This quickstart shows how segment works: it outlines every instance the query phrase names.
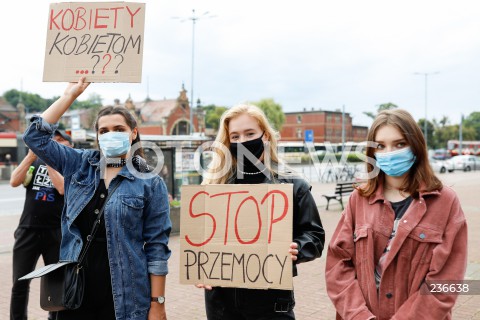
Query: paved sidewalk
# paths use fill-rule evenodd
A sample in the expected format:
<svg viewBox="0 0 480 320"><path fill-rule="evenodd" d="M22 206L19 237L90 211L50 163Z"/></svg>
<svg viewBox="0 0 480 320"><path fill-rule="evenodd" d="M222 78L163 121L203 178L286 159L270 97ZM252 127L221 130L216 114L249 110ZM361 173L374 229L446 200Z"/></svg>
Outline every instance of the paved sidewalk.
<svg viewBox="0 0 480 320"><path fill-rule="evenodd" d="M295 312L298 319L335 319L334 308L326 294L324 276L325 256L310 263L299 265L299 276L294 279L296 302ZM480 217L480 172L469 173L457 172L452 174L439 175L446 184L452 186L458 194L469 223L469 264L467 272L467 278L480 280ZM192 286L179 284L178 276L179 260L179 236L171 236L172 257L169 262L170 272L167 278L167 314L169 319L205 319L203 296L203 291ZM7 319L9 315L9 308L11 281L11 249L13 242L13 232L18 221L19 215L0 216L0 289L0 319ZM312 191L317 202L326 233L327 243L330 238L340 216L341 210L340 206L332 201L329 212L325 210L326 201L322 198L321 193L332 193L335 184L324 184L314 183ZM460 296L454 310L454 319L480 319L480 295L474 296ZM29 319L47 319L47 313L39 308L39 280L33 280L31 287L29 310Z"/></svg>

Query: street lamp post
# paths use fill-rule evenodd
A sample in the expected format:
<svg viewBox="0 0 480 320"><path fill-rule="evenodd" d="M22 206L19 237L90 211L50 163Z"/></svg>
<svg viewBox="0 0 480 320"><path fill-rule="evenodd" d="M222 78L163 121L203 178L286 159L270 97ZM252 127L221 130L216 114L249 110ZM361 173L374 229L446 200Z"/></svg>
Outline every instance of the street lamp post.
<svg viewBox="0 0 480 320"><path fill-rule="evenodd" d="M167 135L166 130L167 132L167 119L168 118L164 117L161 119L162 129L162 135Z"/></svg>
<svg viewBox="0 0 480 320"><path fill-rule="evenodd" d="M187 20L192 20L192 46L191 69L191 88L190 111L190 134L194 133L193 128L193 116L194 82L194 56L195 50L194 52L195 44L195 25L197 20L208 18L212 18L216 16L209 15L208 11L200 15L195 15L195 9L192 9L192 15L186 18L172 17L174 19L182 19L179 21L183 22Z"/></svg>
<svg viewBox="0 0 480 320"><path fill-rule="evenodd" d="M426 147L428 151L428 138L427 119L427 98L428 80L428 76L436 75L440 73L438 72L423 73L415 72L414 75L419 75L424 76L425 82L425 90L424 88L425 94L425 103L424 101L425 106L425 110L424 129L424 134L426 146Z"/></svg>

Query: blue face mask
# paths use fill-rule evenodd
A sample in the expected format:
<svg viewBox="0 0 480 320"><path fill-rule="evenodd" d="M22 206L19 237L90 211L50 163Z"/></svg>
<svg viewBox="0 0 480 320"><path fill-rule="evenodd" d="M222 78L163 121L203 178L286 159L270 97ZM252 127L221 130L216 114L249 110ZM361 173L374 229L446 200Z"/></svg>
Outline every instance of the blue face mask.
<svg viewBox="0 0 480 320"><path fill-rule="evenodd" d="M130 134L123 132L106 132L108 133L101 134L98 139L100 148L104 156L108 158L112 158L127 154L131 146L129 138Z"/></svg>
<svg viewBox="0 0 480 320"><path fill-rule="evenodd" d="M389 176L399 177L406 173L412 166L416 159L409 146L402 149L390 152L384 153L379 152L375 153L376 161L377 166L386 174Z"/></svg>

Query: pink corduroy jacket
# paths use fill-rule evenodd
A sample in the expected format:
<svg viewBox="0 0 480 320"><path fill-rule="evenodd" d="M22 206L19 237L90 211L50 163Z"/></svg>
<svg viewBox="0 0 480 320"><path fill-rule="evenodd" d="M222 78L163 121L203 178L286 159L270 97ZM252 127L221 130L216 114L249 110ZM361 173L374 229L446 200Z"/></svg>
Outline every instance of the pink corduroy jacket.
<svg viewBox="0 0 480 320"><path fill-rule="evenodd" d="M466 220L455 192L451 188L444 186L440 191L420 192L419 199L414 199L401 220L387 256L379 289L376 288L374 270L391 234L395 217L390 202L384 199L382 186L380 185L375 194L367 198L361 196L356 189L352 194L329 244L326 262L326 278L327 292L337 311L337 319L352 320L383 319L412 319L433 320L452 319L451 312L456 300L457 294L430 294L431 288L424 281L432 284L446 280L459 282L464 279L467 260L467 229Z"/></svg>

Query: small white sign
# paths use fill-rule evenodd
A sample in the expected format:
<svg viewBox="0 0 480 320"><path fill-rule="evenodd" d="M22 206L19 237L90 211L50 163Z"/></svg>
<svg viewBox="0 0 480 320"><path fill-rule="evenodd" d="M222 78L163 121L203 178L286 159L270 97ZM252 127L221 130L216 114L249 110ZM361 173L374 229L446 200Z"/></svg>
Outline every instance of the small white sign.
<svg viewBox="0 0 480 320"><path fill-rule="evenodd" d="M80 125L80 118L77 114L76 116L72 116L71 121L71 129L73 130L77 130L81 128Z"/></svg>
<svg viewBox="0 0 480 320"><path fill-rule="evenodd" d="M86 141L86 130L82 129L77 129L79 130L72 130L71 134L73 142L74 141Z"/></svg>

